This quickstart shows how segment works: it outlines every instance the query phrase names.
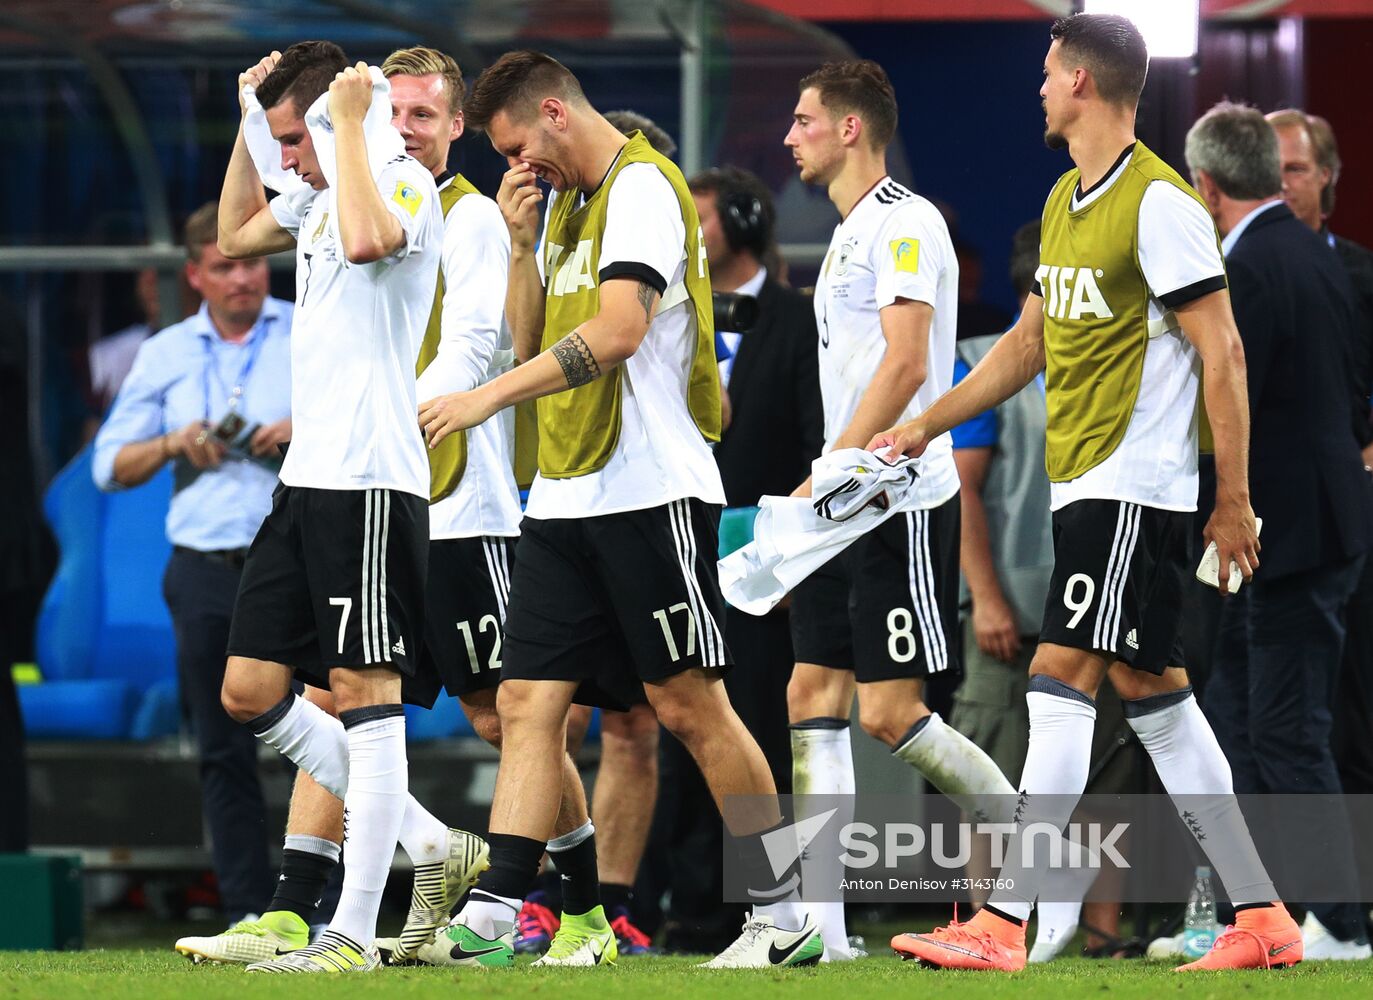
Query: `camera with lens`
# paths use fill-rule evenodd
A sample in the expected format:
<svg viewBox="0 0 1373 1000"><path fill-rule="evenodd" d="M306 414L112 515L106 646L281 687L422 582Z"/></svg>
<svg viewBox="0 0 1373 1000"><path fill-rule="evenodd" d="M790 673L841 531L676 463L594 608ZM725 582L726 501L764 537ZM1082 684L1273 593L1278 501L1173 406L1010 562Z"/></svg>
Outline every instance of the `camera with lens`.
<svg viewBox="0 0 1373 1000"><path fill-rule="evenodd" d="M744 333L751 331L758 319L758 302L756 297L734 293L712 293L714 324L716 330Z"/></svg>

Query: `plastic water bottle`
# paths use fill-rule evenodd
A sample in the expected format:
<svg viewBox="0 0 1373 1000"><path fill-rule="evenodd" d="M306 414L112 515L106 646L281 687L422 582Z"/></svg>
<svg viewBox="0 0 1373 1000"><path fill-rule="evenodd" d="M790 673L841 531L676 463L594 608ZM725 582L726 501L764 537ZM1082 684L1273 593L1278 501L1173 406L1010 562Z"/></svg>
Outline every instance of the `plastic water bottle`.
<svg viewBox="0 0 1373 1000"><path fill-rule="evenodd" d="M1216 939L1216 910L1215 897L1211 881L1211 868L1199 865L1196 869L1195 881L1186 907L1183 942L1185 955L1189 958L1198 958L1208 953Z"/></svg>

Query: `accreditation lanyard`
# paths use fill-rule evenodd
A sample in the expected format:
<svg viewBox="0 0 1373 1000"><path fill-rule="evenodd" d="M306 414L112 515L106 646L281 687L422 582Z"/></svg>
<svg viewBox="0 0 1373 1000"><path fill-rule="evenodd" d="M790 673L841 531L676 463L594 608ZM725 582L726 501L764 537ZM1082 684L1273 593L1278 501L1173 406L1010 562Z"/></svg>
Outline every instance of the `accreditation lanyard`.
<svg viewBox="0 0 1373 1000"><path fill-rule="evenodd" d="M228 406L231 412L237 412L242 404L246 382L256 362L268 331L263 327L258 329L246 348L244 361L237 378L228 395ZM203 371L204 399L204 420L207 425L211 417L211 377L223 387L214 353L213 333L204 342L206 354L206 360Z"/></svg>

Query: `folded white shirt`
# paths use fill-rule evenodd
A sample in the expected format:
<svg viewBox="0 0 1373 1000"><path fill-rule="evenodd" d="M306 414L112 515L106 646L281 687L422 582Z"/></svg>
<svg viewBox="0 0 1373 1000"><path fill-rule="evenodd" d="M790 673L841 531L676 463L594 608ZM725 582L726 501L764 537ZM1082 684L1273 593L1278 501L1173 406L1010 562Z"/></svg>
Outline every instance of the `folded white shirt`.
<svg viewBox="0 0 1373 1000"><path fill-rule="evenodd" d="M812 498L764 496L754 526L754 540L717 563L724 598L734 607L759 617L771 611L789 591L861 536L900 512L918 477L918 460L900 458L894 463L863 449L853 448L832 452L817 459L812 466Z"/></svg>
<svg viewBox="0 0 1373 1000"><path fill-rule="evenodd" d="M249 85L242 91L247 111L244 121L244 137L250 156L264 185L280 194L291 195L310 187L298 175L280 166L280 146L272 136L265 112L255 96L255 88ZM376 66L368 68L373 81L372 99L364 119L363 128L372 176L376 177L387 163L406 152L403 139L391 123L390 83ZM303 118L311 136L321 171L331 188L336 183L337 167L333 127L328 115L328 94L326 90L310 107Z"/></svg>

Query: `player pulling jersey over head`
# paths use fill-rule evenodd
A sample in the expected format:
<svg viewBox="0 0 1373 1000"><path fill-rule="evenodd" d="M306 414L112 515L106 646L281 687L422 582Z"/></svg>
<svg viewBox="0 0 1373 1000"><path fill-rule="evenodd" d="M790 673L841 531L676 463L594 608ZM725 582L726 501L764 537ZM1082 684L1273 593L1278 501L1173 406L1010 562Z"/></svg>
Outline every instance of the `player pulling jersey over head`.
<svg viewBox="0 0 1373 1000"><path fill-rule="evenodd" d="M445 828L403 792L407 784L401 677L413 676L420 643L428 537L428 469L423 443L413 426L415 363L436 279L442 221L432 175L406 153L389 123L388 89L364 63L350 68L338 46L310 41L266 58L239 79L244 117L226 176L219 214L220 250L232 257L297 248L296 322L292 340L293 438L273 507L248 553L233 618L223 698L227 711L293 760L347 807L349 859L343 894L330 927L317 943L249 969L276 972L368 971L379 963L373 943L377 912L398 838L418 864L450 853ZM290 691L292 666L332 689L338 720ZM261 184L279 165L299 177L272 177L283 193L267 204ZM280 150L278 159L261 133L261 115Z"/></svg>
<svg viewBox="0 0 1373 1000"><path fill-rule="evenodd" d="M855 790L848 723L856 686L863 729L954 797L1007 796L1012 788L988 756L930 712L922 700L925 677L957 669L959 486L950 437L944 433L927 450L906 510L865 535L795 589L790 619L797 662L788 691L796 792L851 795ZM920 413L952 385L959 268L946 224L934 205L888 176L885 159L898 120L894 92L883 68L870 61L830 63L803 79L787 140L804 181L825 186L841 217L818 276L815 297L819 365L827 449L863 447L884 424ZM842 903L821 904L821 923L830 959L849 956ZM815 875L833 882L843 872Z"/></svg>
<svg viewBox="0 0 1373 1000"><path fill-rule="evenodd" d="M1248 415L1241 343L1231 314L1218 242L1207 213L1186 183L1134 138L1135 112L1149 62L1143 38L1131 22L1116 16L1076 15L1054 22L1042 89L1048 145L1068 149L1076 166L1057 183L1044 208L1039 281L1016 324L960 384L921 415L873 441L918 456L945 430L1003 401L1044 370L1048 405L1047 456L1054 511L1055 567L1028 690L1030 740L1020 787L1026 806L1016 822L1064 826L1087 781L1097 690L1108 671L1134 728L1170 794L1206 794L1207 806L1191 809L1189 824L1238 908L1237 929L1220 937L1209 954L1186 968L1264 967L1301 961L1301 933L1276 897L1235 801L1228 764L1194 698L1175 650L1187 569L1190 513L1196 506L1197 375L1203 374L1206 408L1215 439L1219 499L1205 534L1218 542L1222 567L1234 557L1248 577L1257 563L1257 542L1247 483ZM1003 889L968 923L892 940L898 952L940 966L1011 970L1025 965L1024 922L1045 882L1045 864L1020 865L1019 834L1008 847Z"/></svg>
<svg viewBox="0 0 1373 1000"><path fill-rule="evenodd" d="M497 197L511 231L512 257L507 312L523 364L473 391L426 402L419 415L432 443L524 399L539 399L539 464L513 572L500 708L504 737L492 819L493 864L448 932L454 961L505 950L519 903L530 890L557 813L557 775L568 707L575 696L617 701L616 690L641 684L664 726L680 736L703 766L709 786L758 796L769 805L730 826L749 846L761 904L737 943L715 961L756 967L817 962L822 949L813 921L788 898L791 888L769 869L759 834L780 821L770 772L760 751L729 705L720 674L731 664L721 628L722 602L715 567L721 486L707 443L719 436L719 397L708 273L694 201L678 168L636 133L627 138L594 110L572 73L545 54L519 51L505 55L481 75L467 104L468 123L482 128L511 165ZM600 964L615 959L615 939L593 889L564 894L564 918L543 964ZM539 178L553 185L545 238L536 256ZM583 870L594 869L594 845L578 831Z"/></svg>

